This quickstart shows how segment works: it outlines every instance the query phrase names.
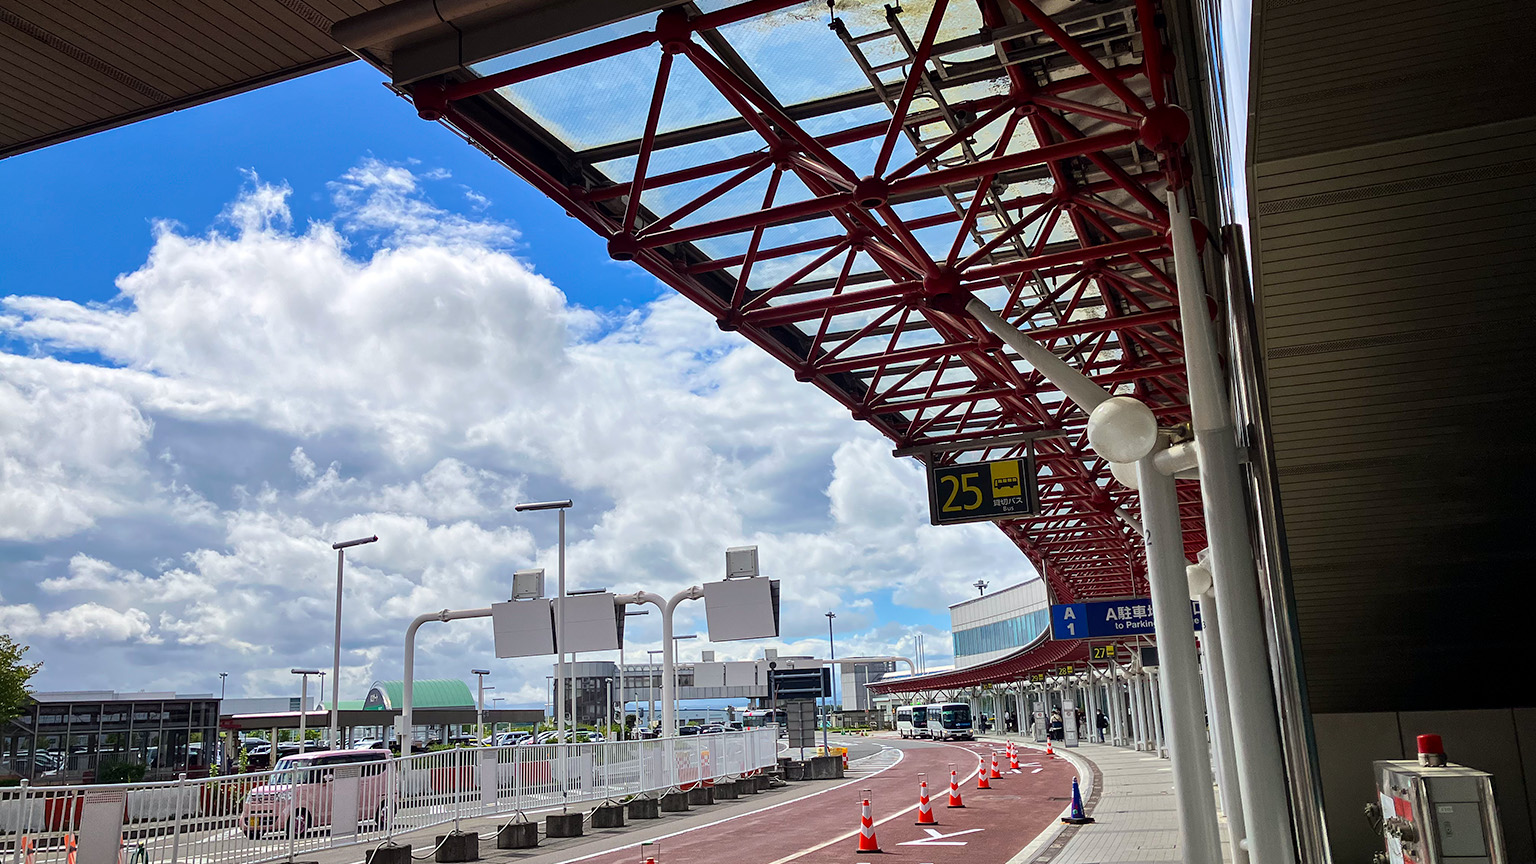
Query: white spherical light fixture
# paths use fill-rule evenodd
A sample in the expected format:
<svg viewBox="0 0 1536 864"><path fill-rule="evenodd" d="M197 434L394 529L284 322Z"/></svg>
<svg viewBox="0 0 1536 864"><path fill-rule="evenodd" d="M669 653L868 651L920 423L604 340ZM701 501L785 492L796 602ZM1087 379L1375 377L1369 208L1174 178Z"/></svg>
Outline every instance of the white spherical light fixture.
<svg viewBox="0 0 1536 864"><path fill-rule="evenodd" d="M1126 463L1110 462L1109 466L1112 474L1119 483L1132 490L1139 490L1139 478L1137 466L1133 463Z"/></svg>
<svg viewBox="0 0 1536 864"><path fill-rule="evenodd" d="M1213 586L1213 576L1207 564L1203 563L1187 565L1186 572L1190 596L1192 600L1200 600L1205 593Z"/></svg>
<svg viewBox="0 0 1536 864"><path fill-rule="evenodd" d="M1157 441L1157 421L1150 408L1138 399L1128 396L1114 396L1094 407L1088 418L1087 433L1090 445L1102 457L1113 463L1134 463L1151 453Z"/></svg>

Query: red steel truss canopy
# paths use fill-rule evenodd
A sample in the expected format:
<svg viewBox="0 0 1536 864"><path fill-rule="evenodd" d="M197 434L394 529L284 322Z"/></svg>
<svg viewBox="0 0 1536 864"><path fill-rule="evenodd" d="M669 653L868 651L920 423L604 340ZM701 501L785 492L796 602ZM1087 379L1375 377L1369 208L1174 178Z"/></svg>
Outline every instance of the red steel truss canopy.
<svg viewBox="0 0 1536 864"><path fill-rule="evenodd" d="M1081 641L1056 641L1046 632L1019 650L1001 658L969 667L871 683L867 688L876 693L911 693L955 690L983 685L1020 681L1033 672L1050 672L1062 664L1088 663L1090 654L1088 643Z"/></svg>
<svg viewBox="0 0 1536 864"><path fill-rule="evenodd" d="M1163 192L1190 172L1182 148L1191 124L1173 104L1197 95L1178 94L1155 0L941 0L904 5L752 0L689 4L639 14L403 86L424 118L445 123L542 191L606 240L613 258L633 261L780 361L918 458L943 463L1018 456L1032 445L1040 467L1040 515L998 523L1047 580L1056 601L1147 594L1136 494L1113 480L1107 464L1087 448L1084 413L962 310L973 295L1114 393L1135 394L1171 429L1189 421L1189 411ZM1187 553L1205 546L1198 487L1179 482Z"/></svg>

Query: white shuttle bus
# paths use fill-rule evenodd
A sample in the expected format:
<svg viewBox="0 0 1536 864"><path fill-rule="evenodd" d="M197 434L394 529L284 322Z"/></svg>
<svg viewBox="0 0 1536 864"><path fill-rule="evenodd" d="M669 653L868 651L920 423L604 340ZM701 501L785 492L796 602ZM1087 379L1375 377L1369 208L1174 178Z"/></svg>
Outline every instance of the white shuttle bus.
<svg viewBox="0 0 1536 864"><path fill-rule="evenodd" d="M941 741L950 739L965 740L974 740L974 734L972 717L969 705L957 702L930 704L925 709L926 729L926 737Z"/></svg>
<svg viewBox="0 0 1536 864"><path fill-rule="evenodd" d="M927 721L929 706L918 705L916 706L898 706L897 711L896 727L900 738L928 738Z"/></svg>

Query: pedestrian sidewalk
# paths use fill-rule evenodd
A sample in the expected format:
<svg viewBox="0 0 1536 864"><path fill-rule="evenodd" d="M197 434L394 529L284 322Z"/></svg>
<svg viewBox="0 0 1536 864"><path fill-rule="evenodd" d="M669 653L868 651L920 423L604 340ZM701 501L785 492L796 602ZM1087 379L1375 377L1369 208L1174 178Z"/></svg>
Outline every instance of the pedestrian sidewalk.
<svg viewBox="0 0 1536 864"><path fill-rule="evenodd" d="M1011 859L1007 864L1153 864L1182 860L1170 762L1151 753L1109 745L1084 743L1075 748L1055 747L1056 755L1078 764L1085 809L1096 822L1086 825L1065 825L1046 833ZM1230 850L1226 842L1226 826L1224 817L1221 824L1223 858L1230 863ZM1039 748L1033 741L1013 738L1029 748Z"/></svg>

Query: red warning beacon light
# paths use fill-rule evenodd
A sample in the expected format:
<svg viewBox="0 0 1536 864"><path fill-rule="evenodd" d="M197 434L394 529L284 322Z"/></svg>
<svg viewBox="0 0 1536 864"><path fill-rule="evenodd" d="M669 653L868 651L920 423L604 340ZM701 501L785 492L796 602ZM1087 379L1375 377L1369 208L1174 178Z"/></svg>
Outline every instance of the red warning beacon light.
<svg viewBox="0 0 1536 864"><path fill-rule="evenodd" d="M1447 761L1441 736L1437 734L1422 734L1417 736L1418 763L1424 767L1444 767Z"/></svg>

